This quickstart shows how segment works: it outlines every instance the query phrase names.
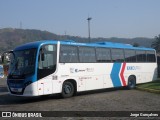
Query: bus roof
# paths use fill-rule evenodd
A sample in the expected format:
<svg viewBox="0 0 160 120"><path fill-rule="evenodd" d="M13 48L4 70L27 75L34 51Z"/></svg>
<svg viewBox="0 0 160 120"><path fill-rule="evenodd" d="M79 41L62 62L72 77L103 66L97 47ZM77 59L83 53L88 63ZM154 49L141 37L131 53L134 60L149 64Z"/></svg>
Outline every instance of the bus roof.
<svg viewBox="0 0 160 120"><path fill-rule="evenodd" d="M113 48L121 48L128 49L143 50L155 50L151 48L139 47L133 47L132 45L128 44L119 43L109 42L101 42L85 43L79 43L72 40L62 40L64 41L60 41L59 40L60 44L64 45L68 45L81 46L85 46L98 47ZM13 50L21 50L26 49L37 48L42 45L45 44L56 44L59 42L56 40L43 40L41 41L31 42L17 47Z"/></svg>
<svg viewBox="0 0 160 120"><path fill-rule="evenodd" d="M100 42L86 43L81 43L75 42L71 40L72 41L66 40L68 41L60 41L61 44L75 45L78 46L85 46L98 47L113 48L121 48L128 49L143 50L155 50L153 48L139 47L133 47L133 45L129 44L118 43L112 42Z"/></svg>

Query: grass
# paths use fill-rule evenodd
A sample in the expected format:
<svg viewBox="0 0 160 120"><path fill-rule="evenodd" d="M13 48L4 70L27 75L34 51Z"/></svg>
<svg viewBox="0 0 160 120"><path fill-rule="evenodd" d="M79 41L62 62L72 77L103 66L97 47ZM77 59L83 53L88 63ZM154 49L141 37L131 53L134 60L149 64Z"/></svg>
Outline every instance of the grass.
<svg viewBox="0 0 160 120"><path fill-rule="evenodd" d="M160 92L160 80L156 80L154 81L142 84L137 85L137 87L146 89L159 90Z"/></svg>

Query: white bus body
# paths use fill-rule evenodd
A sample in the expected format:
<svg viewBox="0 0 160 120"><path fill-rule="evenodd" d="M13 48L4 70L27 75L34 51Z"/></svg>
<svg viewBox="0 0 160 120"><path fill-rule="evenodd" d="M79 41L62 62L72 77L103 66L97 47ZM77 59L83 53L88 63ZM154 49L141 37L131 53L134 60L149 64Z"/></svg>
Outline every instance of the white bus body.
<svg viewBox="0 0 160 120"><path fill-rule="evenodd" d="M37 96L61 93L63 97L69 97L73 96L73 93L70 93L71 89L74 89L74 93L76 92L92 90L110 88L125 86L128 86L130 81L131 82L131 84L130 88L135 87L135 84L143 83L152 81L152 80L156 79L157 75L157 63L155 62L143 62L137 63L139 62L132 63L124 61L122 62L109 62L107 63L103 62L97 63L99 62L91 63L70 63L60 62L60 55L61 44L65 45L82 46L83 44L71 42L66 42L62 43L58 41L56 45L57 49L56 69L55 72L42 78L38 80L35 80L38 78L31 76L28 78L25 77L25 79L34 79L34 82L30 83L27 84L25 88L21 87L18 86L18 83L10 83L10 80L14 78L15 79L13 76L7 80L8 82L8 88L12 95L21 96ZM65 83L68 82L68 83L64 88L64 83ZM18 94L16 93L22 92L23 90L23 94ZM53 42L48 42L45 44L50 44ZM139 48L135 48L136 51ZM83 45L88 45L87 43ZM73 84L71 85L71 87L69 83ZM40 44L44 44L43 42ZM151 49L147 49L145 50L149 50ZM135 81L132 83L131 81ZM40 50L40 48L37 49ZM112 46L111 49L113 48ZM37 54L39 53L38 51ZM65 92L64 94L62 93Z"/></svg>

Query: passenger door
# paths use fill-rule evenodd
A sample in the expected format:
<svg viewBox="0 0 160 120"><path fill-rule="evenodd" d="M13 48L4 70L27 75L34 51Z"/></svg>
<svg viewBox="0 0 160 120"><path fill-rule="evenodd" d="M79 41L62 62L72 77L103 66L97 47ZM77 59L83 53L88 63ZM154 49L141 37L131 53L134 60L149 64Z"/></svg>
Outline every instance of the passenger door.
<svg viewBox="0 0 160 120"><path fill-rule="evenodd" d="M43 45L40 50L39 54L38 67L38 71L37 69L38 73L37 72L38 85L39 95L51 94L52 92L52 74L55 72L56 68L56 55L57 57L56 53L57 49L56 51L56 46L54 45Z"/></svg>

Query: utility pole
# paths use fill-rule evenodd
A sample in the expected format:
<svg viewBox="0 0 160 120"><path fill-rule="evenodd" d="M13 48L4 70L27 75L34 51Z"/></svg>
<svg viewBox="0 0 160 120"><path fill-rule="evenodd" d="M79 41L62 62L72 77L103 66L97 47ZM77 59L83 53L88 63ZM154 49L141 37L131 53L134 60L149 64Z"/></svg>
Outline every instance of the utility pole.
<svg viewBox="0 0 160 120"><path fill-rule="evenodd" d="M91 42L90 31L90 20L93 18L89 17L87 18L88 22L88 36L89 42Z"/></svg>
<svg viewBox="0 0 160 120"><path fill-rule="evenodd" d="M20 20L20 29L22 29L22 22Z"/></svg>
<svg viewBox="0 0 160 120"><path fill-rule="evenodd" d="M66 37L64 37L67 41L67 32L65 30L65 35L64 36Z"/></svg>

